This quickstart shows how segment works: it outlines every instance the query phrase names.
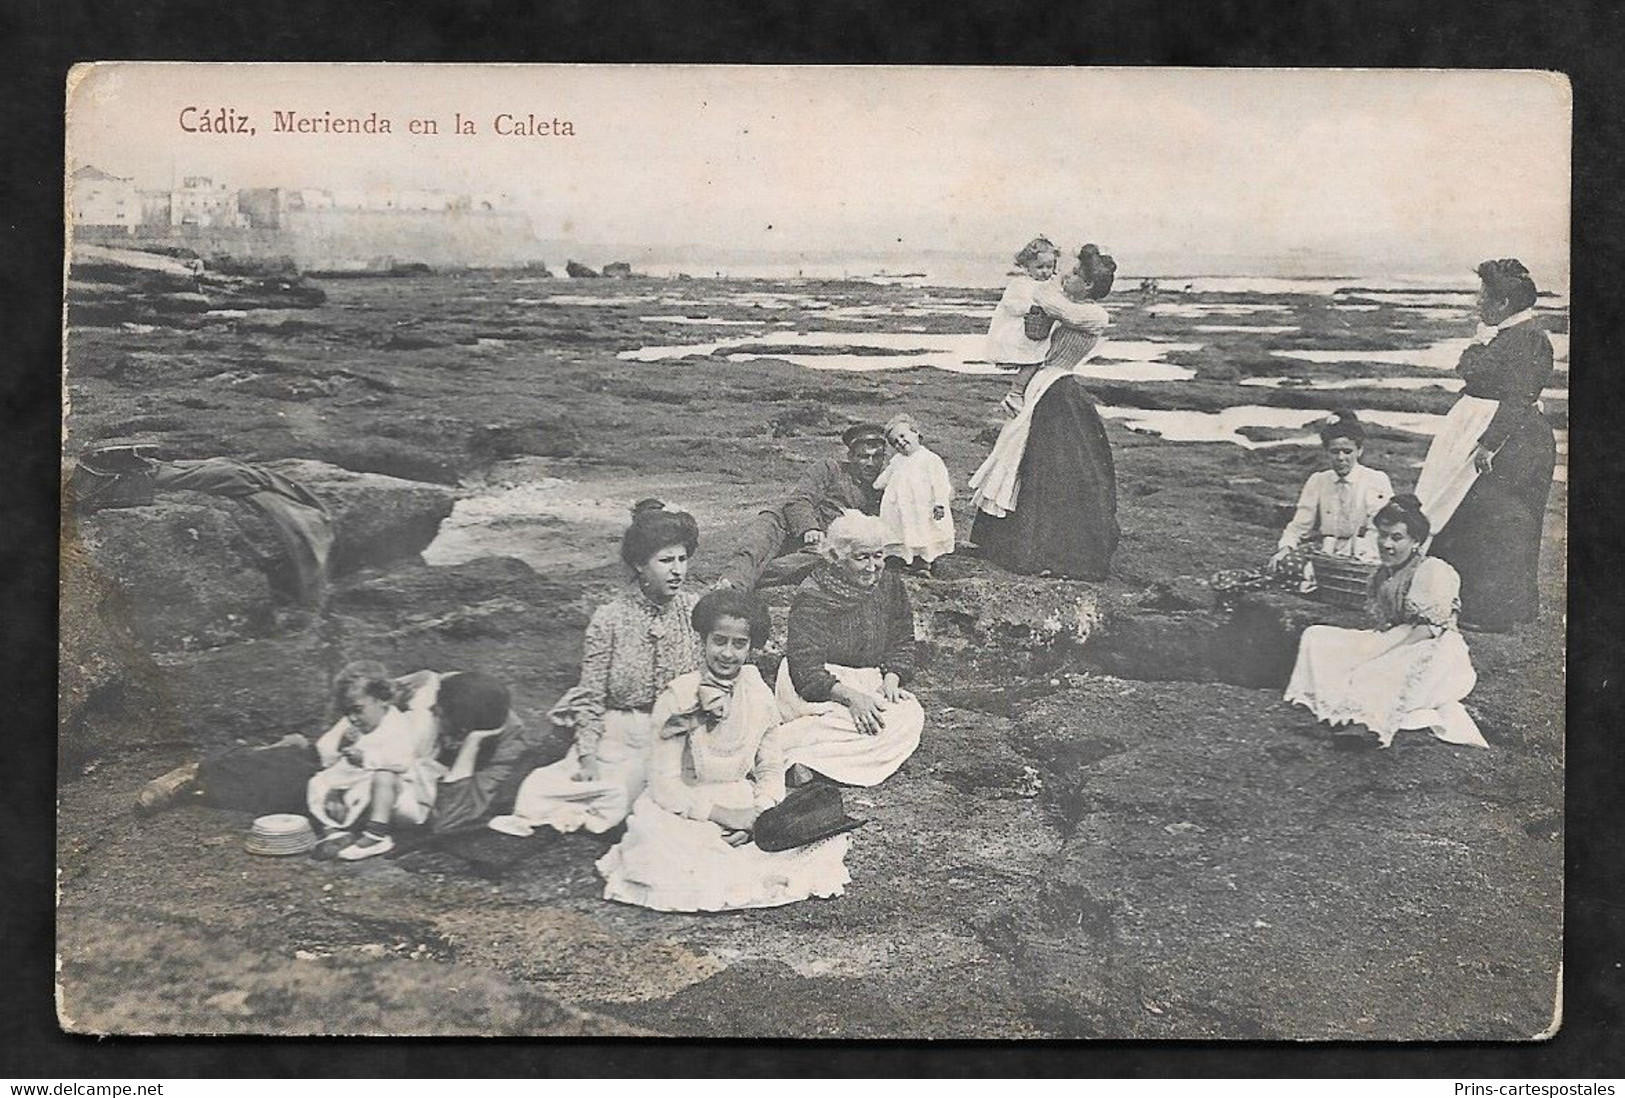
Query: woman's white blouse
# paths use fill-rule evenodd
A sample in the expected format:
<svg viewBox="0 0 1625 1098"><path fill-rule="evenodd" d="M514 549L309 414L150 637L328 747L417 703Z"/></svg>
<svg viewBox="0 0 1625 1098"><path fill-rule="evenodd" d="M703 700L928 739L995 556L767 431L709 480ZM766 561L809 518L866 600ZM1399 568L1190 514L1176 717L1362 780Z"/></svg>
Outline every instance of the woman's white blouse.
<svg viewBox="0 0 1625 1098"><path fill-rule="evenodd" d="M1394 497L1392 483L1386 473L1357 464L1349 473L1347 487L1342 487L1335 472L1328 469L1312 474L1304 484L1294 515L1279 539L1278 545L1283 548L1294 548L1311 538L1313 548L1351 550L1361 558L1376 559L1376 543L1371 521L1375 514ZM1335 546L1323 545L1326 540L1334 541Z"/></svg>

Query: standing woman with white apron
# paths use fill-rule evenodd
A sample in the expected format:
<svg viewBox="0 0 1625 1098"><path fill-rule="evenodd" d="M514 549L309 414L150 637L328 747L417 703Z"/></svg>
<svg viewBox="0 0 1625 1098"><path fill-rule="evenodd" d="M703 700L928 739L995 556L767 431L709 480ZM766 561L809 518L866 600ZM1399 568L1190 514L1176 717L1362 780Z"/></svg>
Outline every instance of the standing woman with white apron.
<svg viewBox="0 0 1625 1098"><path fill-rule="evenodd" d="M1514 258L1483 262L1477 269L1482 282L1478 305L1482 322L1477 339L1463 353L1456 369L1467 384L1430 447L1415 493L1436 532L1428 553L1453 565L1461 577L1461 620L1463 627L1502 632L1534 618L1538 608L1538 566L1546 505L1555 467L1555 435L1538 402L1553 373L1553 352L1549 338L1534 316L1537 288L1525 266Z"/></svg>

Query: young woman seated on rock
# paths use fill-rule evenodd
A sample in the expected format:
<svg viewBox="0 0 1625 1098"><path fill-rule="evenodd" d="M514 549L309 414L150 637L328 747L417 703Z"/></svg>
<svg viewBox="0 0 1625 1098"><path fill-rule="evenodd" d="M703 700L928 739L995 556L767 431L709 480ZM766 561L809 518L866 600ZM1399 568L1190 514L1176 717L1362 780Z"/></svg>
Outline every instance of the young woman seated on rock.
<svg viewBox="0 0 1625 1098"><path fill-rule="evenodd" d="M1367 605L1377 628L1360 630L1323 625L1310 626L1302 635L1295 665L1284 698L1308 708L1321 720L1344 731L1339 733L1338 747L1389 747L1399 729L1425 729L1446 743L1488 747L1462 702L1476 684L1476 675L1458 625L1460 578L1450 565L1424 553L1431 526L1414 495L1396 495L1374 518L1382 564L1372 578Z"/></svg>
<svg viewBox="0 0 1625 1098"><path fill-rule="evenodd" d="M904 687L913 674L915 659L913 619L907 591L898 573L884 566L892 536L882 519L849 510L831 522L820 549L824 564L797 589L788 620L785 660L781 663L776 684L777 703L786 721L782 734L793 783L819 774L842 784L872 786L890 777L917 748L924 723L923 707Z"/></svg>
<svg viewBox="0 0 1625 1098"><path fill-rule="evenodd" d="M777 732L780 718L773 693L747 658L770 634L768 610L753 596L726 589L703 595L693 611L692 624L703 641L703 666L669 683L655 704L647 790L636 801L622 840L596 863L605 881L605 898L664 911L711 911L784 905L811 897L840 895L849 879L844 862L850 838L842 833L796 849L768 852L751 841L760 813L784 800L786 763Z"/></svg>
<svg viewBox="0 0 1625 1098"><path fill-rule="evenodd" d="M393 826L429 824L443 785L454 788L474 777L482 745L515 729L507 688L490 676L477 672L442 674L425 671L394 681L378 675L363 675L341 683L344 719L315 745L326 768L311 779L306 793L309 810L327 832L322 846L343 860L361 860L394 850Z"/></svg>
<svg viewBox="0 0 1625 1098"><path fill-rule="evenodd" d="M584 640L579 683L561 698L549 715L556 725L573 729L574 742L562 760L529 773L517 791L512 814L491 820L492 829L524 837L541 825L564 833L583 828L599 834L620 824L644 788L653 704L669 683L700 665L700 644L690 620L698 597L684 590L690 561L698 546L698 525L690 514L667 510L659 500L643 500L635 507L631 524L621 540L620 554L632 580L624 591L593 613Z"/></svg>

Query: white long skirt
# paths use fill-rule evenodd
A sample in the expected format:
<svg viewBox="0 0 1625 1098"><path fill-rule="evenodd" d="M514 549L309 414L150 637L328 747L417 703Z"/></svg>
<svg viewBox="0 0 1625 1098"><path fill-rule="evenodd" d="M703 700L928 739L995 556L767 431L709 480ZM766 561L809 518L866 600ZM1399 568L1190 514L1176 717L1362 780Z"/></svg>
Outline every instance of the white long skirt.
<svg viewBox="0 0 1625 1098"><path fill-rule="evenodd" d="M1499 407L1498 401L1463 395L1452 407L1430 445L1417 482L1415 494L1435 533L1443 529L1480 475L1471 459L1473 452Z"/></svg>
<svg viewBox="0 0 1625 1098"><path fill-rule="evenodd" d="M652 715L645 710L606 710L603 731L597 750L597 778L581 781L582 768L575 744L559 762L534 770L519 787L512 815L495 817L489 824L494 830L527 836L539 825L568 833L583 828L596 834L606 831L625 820L632 805L645 788Z"/></svg>
<svg viewBox="0 0 1625 1098"><path fill-rule="evenodd" d="M1420 627L1399 626L1379 632L1318 625L1307 628L1301 638L1295 667L1285 693L1286 701L1308 707L1318 718L1333 725L1360 723L1376 732L1382 746L1388 747L1399 729L1428 729L1439 739L1449 743L1489 747L1461 702L1477 683L1464 638L1453 629L1433 637Z"/></svg>
<svg viewBox="0 0 1625 1098"><path fill-rule="evenodd" d="M777 704L786 721L775 733L784 745L787 766L799 763L842 784L873 787L892 775L918 748L925 720L924 709L911 693L895 703L885 703L882 712L885 728L875 736L859 731L847 707L837 701L809 702L797 695L786 662L781 663L775 689ZM883 676L878 668L851 668L827 663L826 669L847 687L880 696Z"/></svg>
<svg viewBox="0 0 1625 1098"><path fill-rule="evenodd" d="M605 883L604 898L667 912L718 911L779 906L814 897L840 896L851 879L844 862L851 840L846 833L799 848L780 852L763 851L752 842L735 848L723 839L723 829L715 823L690 819L667 811L646 791L636 802L622 840L595 864ZM750 783L742 781L707 786L717 806L748 807L753 802Z"/></svg>
<svg viewBox="0 0 1625 1098"><path fill-rule="evenodd" d="M309 813L327 831L348 830L361 823L371 804L374 778L378 771L361 767L347 760L342 759L311 777L307 785L307 806ZM405 772L400 772L395 804L391 808L390 823L403 825L420 825L426 822L435 802L438 786L447 769L434 759L416 760Z"/></svg>

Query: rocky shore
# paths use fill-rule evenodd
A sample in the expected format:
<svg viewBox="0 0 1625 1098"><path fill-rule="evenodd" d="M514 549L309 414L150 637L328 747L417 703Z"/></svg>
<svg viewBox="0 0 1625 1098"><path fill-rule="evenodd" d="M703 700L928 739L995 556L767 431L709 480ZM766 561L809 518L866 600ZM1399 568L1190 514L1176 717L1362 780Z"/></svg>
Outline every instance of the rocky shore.
<svg viewBox="0 0 1625 1098"><path fill-rule="evenodd" d="M613 544L634 501L656 495L700 518L702 582L737 529L853 421L912 411L961 486L985 451L1002 379L922 369L849 373L711 352L651 363L617 356L643 346L730 339L747 320L865 334L868 312L920 308L921 289L854 284L714 286L597 279L586 288L499 273L340 280L310 296L295 277L271 296L260 278L206 274L207 308L177 307L172 268L158 267L138 295L90 292L70 308L68 453L113 440L151 442L167 457L238 456L294 475L330 507L338 534L331 591L319 609L279 601L268 576L275 544L241 504L187 493L69 519L64 530L59 942L64 1025L82 1032L327 1032L1001 1037L1530 1038L1551 1024L1561 931L1563 493L1553 493L1541 620L1518 636L1469 638L1481 683L1470 702L1495 750L1479 753L1410 739L1377 756L1333 754L1309 717L1278 700L1298 630L1347 613L1287 595L1256 595L1221 609L1204 577L1266 556L1316 452L1170 440L1110 421L1125 538L1108 584L1013 577L966 559L935 581L910 580L928 663L919 689L930 716L924 746L893 782L849 798L872 823L857 834L845 898L727 916L669 916L602 903L591 864L609 841L586 836L545 839L498 883L443 855L349 866L253 858L240 848L246 818L191 806L143 820L128 811L140 783L199 750L319 728L328 675L345 661L488 670L512 684L521 717L535 723L574 677L586 615L620 580ZM1460 328L1285 298L1295 333L1216 332L1164 360L1196 373L1185 380L1103 380L1091 387L1108 406L1214 412L1239 405L1443 412L1453 396L1378 385L1396 372L1381 357L1360 367L1371 388L1257 387L1248 378L1349 376L1272 353L1312 334L1318 346L1426 345ZM1116 337L1173 339L1193 321L1127 301L1113 304ZM1367 457L1409 485L1427 439L1384 426ZM907 320L924 335L974 331L986 305L950 305ZM108 261L88 257L74 283L111 286ZM1238 305L1223 295L1194 295L1184 304Z"/></svg>

